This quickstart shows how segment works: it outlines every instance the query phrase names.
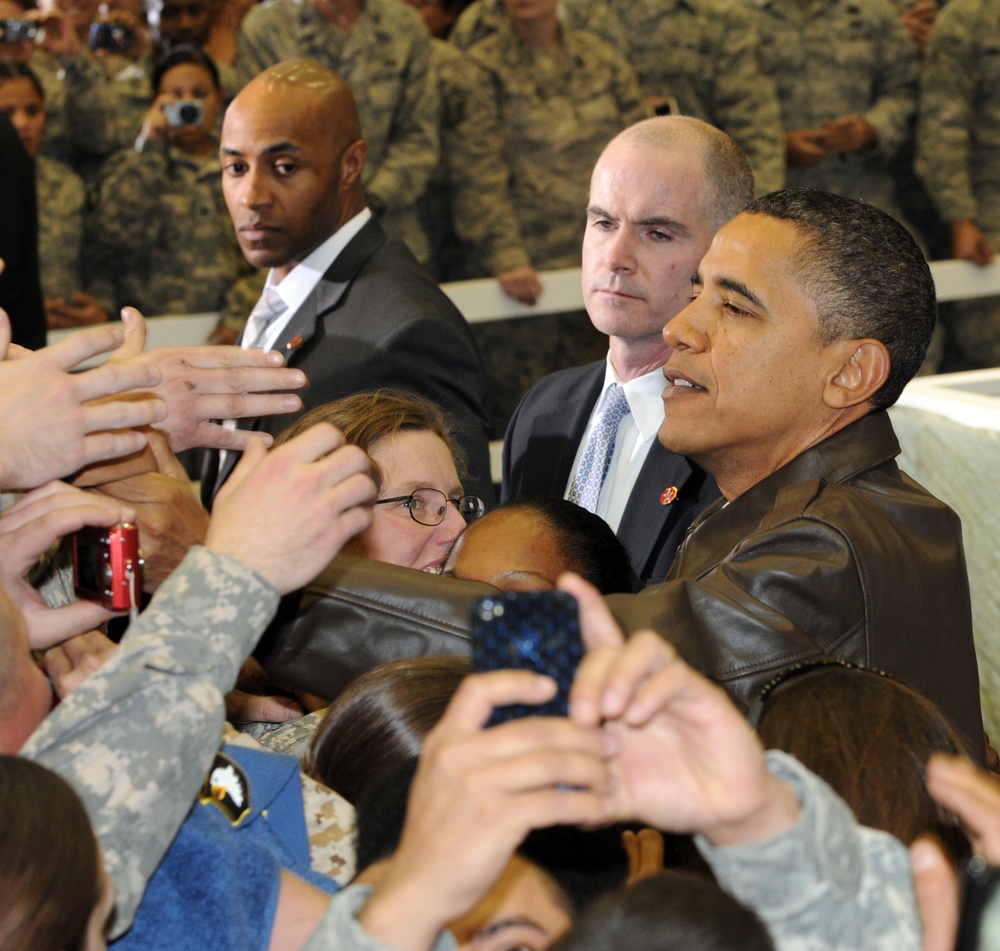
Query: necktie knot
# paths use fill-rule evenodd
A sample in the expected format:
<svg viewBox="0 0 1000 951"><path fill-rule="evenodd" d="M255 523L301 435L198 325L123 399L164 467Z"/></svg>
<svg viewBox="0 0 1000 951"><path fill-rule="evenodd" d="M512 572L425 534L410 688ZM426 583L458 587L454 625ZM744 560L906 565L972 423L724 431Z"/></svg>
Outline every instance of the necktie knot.
<svg viewBox="0 0 1000 951"><path fill-rule="evenodd" d="M260 298L249 316L244 334L244 341L247 348L258 347L272 322L287 310L287 305L273 285L266 285Z"/></svg>
<svg viewBox="0 0 1000 951"><path fill-rule="evenodd" d="M591 431L579 466L567 496L568 500L592 512L596 512L600 493L609 469L614 450L618 427L623 418L630 414L630 408L623 388L617 383L613 383L608 389L603 407Z"/></svg>

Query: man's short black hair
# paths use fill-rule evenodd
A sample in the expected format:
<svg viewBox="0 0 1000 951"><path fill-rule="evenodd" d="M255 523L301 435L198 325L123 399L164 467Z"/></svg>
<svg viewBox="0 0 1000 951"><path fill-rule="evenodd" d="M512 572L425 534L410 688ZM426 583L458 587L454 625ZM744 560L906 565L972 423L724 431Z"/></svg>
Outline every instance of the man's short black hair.
<svg viewBox="0 0 1000 951"><path fill-rule="evenodd" d="M214 62L209 56L196 46L189 44L180 44L173 47L161 58L157 61L152 74L152 83L154 94L158 94L161 82L165 74L174 67L185 64L191 64L203 67L210 75L213 85L217 90L221 90L219 72Z"/></svg>
<svg viewBox="0 0 1000 951"><path fill-rule="evenodd" d="M906 384L914 377L925 358L938 311L933 280L922 252L906 228L890 216L868 203L811 189L788 189L763 196L750 204L745 211L793 223L806 243L794 262L804 277L804 290L817 307L823 341L870 338L880 341L887 348L891 363L889 377L870 402L879 410L894 404Z"/></svg>

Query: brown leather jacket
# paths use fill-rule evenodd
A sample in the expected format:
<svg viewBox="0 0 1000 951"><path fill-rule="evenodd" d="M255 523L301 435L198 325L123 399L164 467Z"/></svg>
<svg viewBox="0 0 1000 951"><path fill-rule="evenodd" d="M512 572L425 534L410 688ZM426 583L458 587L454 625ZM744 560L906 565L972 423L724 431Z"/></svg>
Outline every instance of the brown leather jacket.
<svg viewBox="0 0 1000 951"><path fill-rule="evenodd" d="M727 505L716 503L692 525L666 581L635 595L613 595L607 600L626 632L650 626L671 640L685 659L720 683L741 707L746 708L764 684L787 665L829 655L886 670L937 702L979 761L984 757L977 668L960 522L956 514L899 471L894 459L900 450L886 412L873 412L810 449ZM466 653L468 649L468 607L487 587L351 559L337 559L306 592L295 619L272 632L263 652L264 663L278 678L329 697L354 676L381 660L422 653Z"/></svg>

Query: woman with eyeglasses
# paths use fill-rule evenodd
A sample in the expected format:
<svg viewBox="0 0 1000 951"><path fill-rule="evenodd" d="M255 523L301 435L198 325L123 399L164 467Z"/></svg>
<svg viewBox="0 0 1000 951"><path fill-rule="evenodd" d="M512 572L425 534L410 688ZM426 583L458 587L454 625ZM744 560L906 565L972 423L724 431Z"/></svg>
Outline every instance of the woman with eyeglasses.
<svg viewBox="0 0 1000 951"><path fill-rule="evenodd" d="M461 479L465 463L442 413L433 403L404 392L382 390L354 395L317 407L301 417L276 439L278 445L317 422L326 421L340 429L348 443L362 447L371 459L372 475L380 494L374 506L372 526L344 547L343 553L435 573L440 572L453 543L468 523L484 513L484 503L477 497L463 494Z"/></svg>

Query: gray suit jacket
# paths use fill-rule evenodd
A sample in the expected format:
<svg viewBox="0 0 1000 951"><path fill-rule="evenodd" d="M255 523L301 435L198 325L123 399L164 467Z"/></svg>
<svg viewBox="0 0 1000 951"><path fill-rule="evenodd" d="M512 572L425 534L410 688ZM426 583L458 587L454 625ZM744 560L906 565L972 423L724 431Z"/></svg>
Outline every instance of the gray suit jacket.
<svg viewBox="0 0 1000 951"><path fill-rule="evenodd" d="M303 370L309 382L301 393L304 410L361 391L390 386L406 389L433 401L447 413L457 430L458 442L467 457L469 475L463 484L467 492L481 496L489 507L493 500L488 447L488 402L481 358L465 319L402 243L388 237L374 218L349 242L283 331L273 348L283 353L289 366ZM203 498L207 504L234 467L238 454L228 453L222 473L218 471L218 452L211 452L203 476ZM299 413L239 421L240 427L276 434L288 426Z"/></svg>
<svg viewBox="0 0 1000 951"><path fill-rule="evenodd" d="M512 417L505 436L502 481L502 501L532 495L563 496L577 450L593 408L601 393L605 372L604 361L547 375L528 391ZM702 469L653 442L631 494L617 534L631 554L635 570L646 585L662 581L693 518L720 495L713 478ZM660 498L670 486L677 489L676 499L665 506Z"/></svg>

